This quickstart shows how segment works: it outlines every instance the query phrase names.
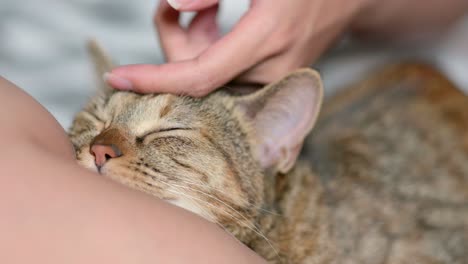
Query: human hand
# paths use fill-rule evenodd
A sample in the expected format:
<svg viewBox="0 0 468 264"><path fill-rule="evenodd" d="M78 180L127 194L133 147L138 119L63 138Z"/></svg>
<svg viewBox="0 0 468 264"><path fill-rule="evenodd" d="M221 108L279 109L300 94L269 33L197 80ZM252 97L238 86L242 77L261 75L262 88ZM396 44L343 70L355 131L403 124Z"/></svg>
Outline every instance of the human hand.
<svg viewBox="0 0 468 264"><path fill-rule="evenodd" d="M273 3L268 0L252 0L248 11L227 35L221 37L216 22L217 7L219 0L170 1L178 10L171 7L165 0L161 0L154 19L168 63L160 65L129 65L116 68L106 75L107 82L118 89L131 90L144 93L165 92L195 96L203 96L218 88L233 79L238 82L249 83L268 83L275 80L296 68L308 65L321 54L348 24L356 14L372 0L353 0L349 1L333 0L278 0ZM179 23L179 11L199 11L188 27L184 29Z"/></svg>

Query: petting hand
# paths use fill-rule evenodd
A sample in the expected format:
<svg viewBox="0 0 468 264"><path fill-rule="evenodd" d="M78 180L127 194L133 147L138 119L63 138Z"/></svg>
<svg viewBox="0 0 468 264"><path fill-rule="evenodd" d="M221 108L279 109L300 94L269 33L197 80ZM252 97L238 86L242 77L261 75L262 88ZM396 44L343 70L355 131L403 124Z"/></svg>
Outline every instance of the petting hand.
<svg viewBox="0 0 468 264"><path fill-rule="evenodd" d="M370 36L385 39L423 39L425 36L440 32L468 12L468 0L462 0L345 0L252 0L248 11L227 35L221 37L216 21L217 9L219 0L162 0L154 19L163 49L169 62L161 65L130 65L118 67L106 75L107 82L116 89L131 90L143 93L164 92L194 96L203 96L232 80L245 83L268 83L278 79L294 69L309 65L346 29L363 36ZM183 28L179 23L179 11L198 11L188 28Z"/></svg>
<svg viewBox="0 0 468 264"><path fill-rule="evenodd" d="M216 20L219 0L169 0L173 7L165 0L161 0L154 19L168 63L160 65L131 65L119 67L106 76L108 82L117 89L132 90L143 93L166 92L196 96L204 96L235 78L237 82L260 83L270 83L294 69L308 65L321 54L348 24L355 14L362 10L370 0L280 0L272 2L271 0L252 0L248 11L227 35L221 37ZM199 11L187 28L183 28L179 23L179 11Z"/></svg>

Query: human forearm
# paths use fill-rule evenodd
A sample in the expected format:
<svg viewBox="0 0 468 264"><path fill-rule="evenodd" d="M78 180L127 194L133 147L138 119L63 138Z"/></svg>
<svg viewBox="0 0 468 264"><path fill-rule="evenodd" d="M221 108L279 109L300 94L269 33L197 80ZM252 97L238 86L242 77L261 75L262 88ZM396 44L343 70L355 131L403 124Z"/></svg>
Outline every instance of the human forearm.
<svg viewBox="0 0 468 264"><path fill-rule="evenodd" d="M17 87L12 83L0 76L0 145L3 149L9 146L15 147L19 144L35 144L47 149L53 153L73 160L74 155L71 144L63 130L59 124L47 110L25 92Z"/></svg>
<svg viewBox="0 0 468 264"><path fill-rule="evenodd" d="M366 8L358 14L352 24L352 28L354 32L366 37L392 39L399 38L418 39L423 38L428 35L438 34L451 24L468 12L468 1L464 0L394 0L390 1L382 0L371 0Z"/></svg>

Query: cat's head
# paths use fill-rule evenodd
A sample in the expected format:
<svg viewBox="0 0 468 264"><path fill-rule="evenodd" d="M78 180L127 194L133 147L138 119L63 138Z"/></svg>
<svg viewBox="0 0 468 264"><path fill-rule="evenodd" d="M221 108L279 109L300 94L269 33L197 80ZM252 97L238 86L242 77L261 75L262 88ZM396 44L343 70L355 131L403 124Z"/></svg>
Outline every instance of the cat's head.
<svg viewBox="0 0 468 264"><path fill-rule="evenodd" d="M88 168L131 187L148 193L191 211L211 221L221 225L242 240L254 231L258 218L268 206L265 199L265 177L273 177L275 173L284 173L291 169L300 151L303 141L315 122L322 99L322 89L319 75L311 69L301 69L249 95L235 96L222 91L216 92L204 98L193 98L164 94L143 95L105 88L89 102L85 108L77 114L69 134L75 148L78 162Z"/></svg>

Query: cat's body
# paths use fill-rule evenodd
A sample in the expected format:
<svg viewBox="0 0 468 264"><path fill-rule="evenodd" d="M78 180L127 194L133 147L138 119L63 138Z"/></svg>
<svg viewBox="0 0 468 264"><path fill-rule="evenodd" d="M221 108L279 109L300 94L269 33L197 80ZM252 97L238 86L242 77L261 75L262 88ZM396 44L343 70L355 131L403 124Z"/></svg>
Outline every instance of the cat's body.
<svg viewBox="0 0 468 264"><path fill-rule="evenodd" d="M375 77L332 99L327 103L307 145L309 153L306 157L311 160L316 174L320 176L324 192L324 202L329 208L329 222L335 243L340 249L340 263L468 263L468 98L439 73L428 66L413 64L404 64L389 68Z"/></svg>
<svg viewBox="0 0 468 264"><path fill-rule="evenodd" d="M314 131L305 141L305 148L294 166L295 160L305 136L313 125L320 106L321 89L317 75L309 70L299 71L253 95L235 96L220 91L202 99L194 99L169 95L138 95L127 92L106 91L92 100L84 110L78 114L70 133L80 163L118 181L166 200L200 215L224 228L272 263L468 263L468 103L468 99L437 73L424 66L410 64L389 69L374 79L328 100Z"/></svg>
<svg viewBox="0 0 468 264"><path fill-rule="evenodd" d="M427 66L416 64L403 64L388 68L374 77L326 101L319 119L294 170L283 178L287 180L279 194L284 193L286 197L279 204L281 213L288 218L300 218L289 225L295 227L310 223L305 229L314 233L305 235L304 241L313 243L302 250L313 247L316 234L314 223L328 229L322 232L328 232L334 263L468 263L468 98L435 70ZM290 252L301 253L302 243L292 243Z"/></svg>

